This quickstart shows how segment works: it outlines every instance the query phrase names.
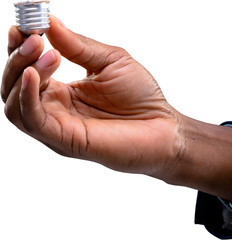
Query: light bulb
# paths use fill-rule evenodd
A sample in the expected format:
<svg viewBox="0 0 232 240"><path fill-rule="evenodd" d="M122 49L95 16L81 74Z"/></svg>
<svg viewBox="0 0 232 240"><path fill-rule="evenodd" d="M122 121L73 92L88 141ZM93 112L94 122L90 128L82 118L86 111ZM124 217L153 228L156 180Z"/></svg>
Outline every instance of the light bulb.
<svg viewBox="0 0 232 240"><path fill-rule="evenodd" d="M50 27L49 23L50 23L49 19L50 13L50 1L40 0L26 0L22 1L16 0L12 3L14 3L16 14L16 26L17 24L19 30L25 34L27 35L34 34L42 34L46 32L49 28Z"/></svg>

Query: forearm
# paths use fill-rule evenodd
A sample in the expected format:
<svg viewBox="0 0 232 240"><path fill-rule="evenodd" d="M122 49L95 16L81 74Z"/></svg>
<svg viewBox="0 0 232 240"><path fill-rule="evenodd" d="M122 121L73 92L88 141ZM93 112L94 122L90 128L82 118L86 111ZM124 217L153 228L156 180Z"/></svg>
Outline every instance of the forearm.
<svg viewBox="0 0 232 240"><path fill-rule="evenodd" d="M197 189L226 199L232 201L232 128L204 123L181 115L182 123L181 133L183 137L183 142L182 151L179 157L179 165L177 169L176 176L177 180L175 184L181 185Z"/></svg>

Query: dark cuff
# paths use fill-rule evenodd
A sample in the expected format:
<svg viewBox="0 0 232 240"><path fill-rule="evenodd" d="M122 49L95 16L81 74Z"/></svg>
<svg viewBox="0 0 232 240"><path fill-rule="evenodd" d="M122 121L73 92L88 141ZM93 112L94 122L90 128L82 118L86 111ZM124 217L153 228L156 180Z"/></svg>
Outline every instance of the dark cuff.
<svg viewBox="0 0 232 240"><path fill-rule="evenodd" d="M195 220L195 224L199 224L204 225L207 230L212 234L220 239L232 239L232 211L231 211L220 201L218 197L210 195L205 193L199 192L198 194L196 207Z"/></svg>
<svg viewBox="0 0 232 240"><path fill-rule="evenodd" d="M232 239L232 210L231 203L218 197L214 196L201 192L198 193L196 208L195 217L195 224L199 224L204 225L207 230L212 234L220 239ZM232 127L232 121L228 121L221 124L223 126Z"/></svg>

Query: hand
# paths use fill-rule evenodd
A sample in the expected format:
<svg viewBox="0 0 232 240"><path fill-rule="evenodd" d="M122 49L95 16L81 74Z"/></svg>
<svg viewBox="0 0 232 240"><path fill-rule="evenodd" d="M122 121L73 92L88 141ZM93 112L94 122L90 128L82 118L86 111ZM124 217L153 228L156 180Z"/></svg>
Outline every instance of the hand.
<svg viewBox="0 0 232 240"><path fill-rule="evenodd" d="M39 59L43 51L43 39L37 35L32 35L27 39L13 26L9 33L9 58L3 76L1 94L5 104L5 112L8 119L20 129L43 143L58 153L66 156L90 160L100 163L110 168L121 171L147 174L170 182L175 175L178 164L178 156L181 150L182 142L179 130L180 126L177 113L166 101L156 81L146 69L137 62L124 50L120 48L103 44L72 32L64 27L58 19L51 17L51 29L46 33L49 40L56 50L51 50ZM87 76L82 80L67 84L55 81L51 76L60 65L60 53L69 60L87 69Z"/></svg>

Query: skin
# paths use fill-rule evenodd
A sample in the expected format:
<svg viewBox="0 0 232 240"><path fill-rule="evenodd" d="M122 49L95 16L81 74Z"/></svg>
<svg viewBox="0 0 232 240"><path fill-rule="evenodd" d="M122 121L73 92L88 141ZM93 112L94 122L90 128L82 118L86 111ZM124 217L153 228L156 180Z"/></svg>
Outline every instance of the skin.
<svg viewBox="0 0 232 240"><path fill-rule="evenodd" d="M186 186L197 189L232 200L232 152L231 148L232 140L232 130L226 127L211 125L191 119L181 114L167 102L156 81L148 71L131 57L124 49L103 44L75 33L66 28L58 19L52 16L50 29L46 34L48 39L56 50L51 50L41 57L44 47L42 38L36 34L26 38L13 25L9 32L9 58L4 71L1 89L1 95L5 105L5 113L8 119L22 131L36 139L58 153L65 156L97 162L115 170L124 172L144 174L160 179L171 184ZM61 55L86 69L88 74L83 80L65 84L54 80L51 76L60 65Z"/></svg>

